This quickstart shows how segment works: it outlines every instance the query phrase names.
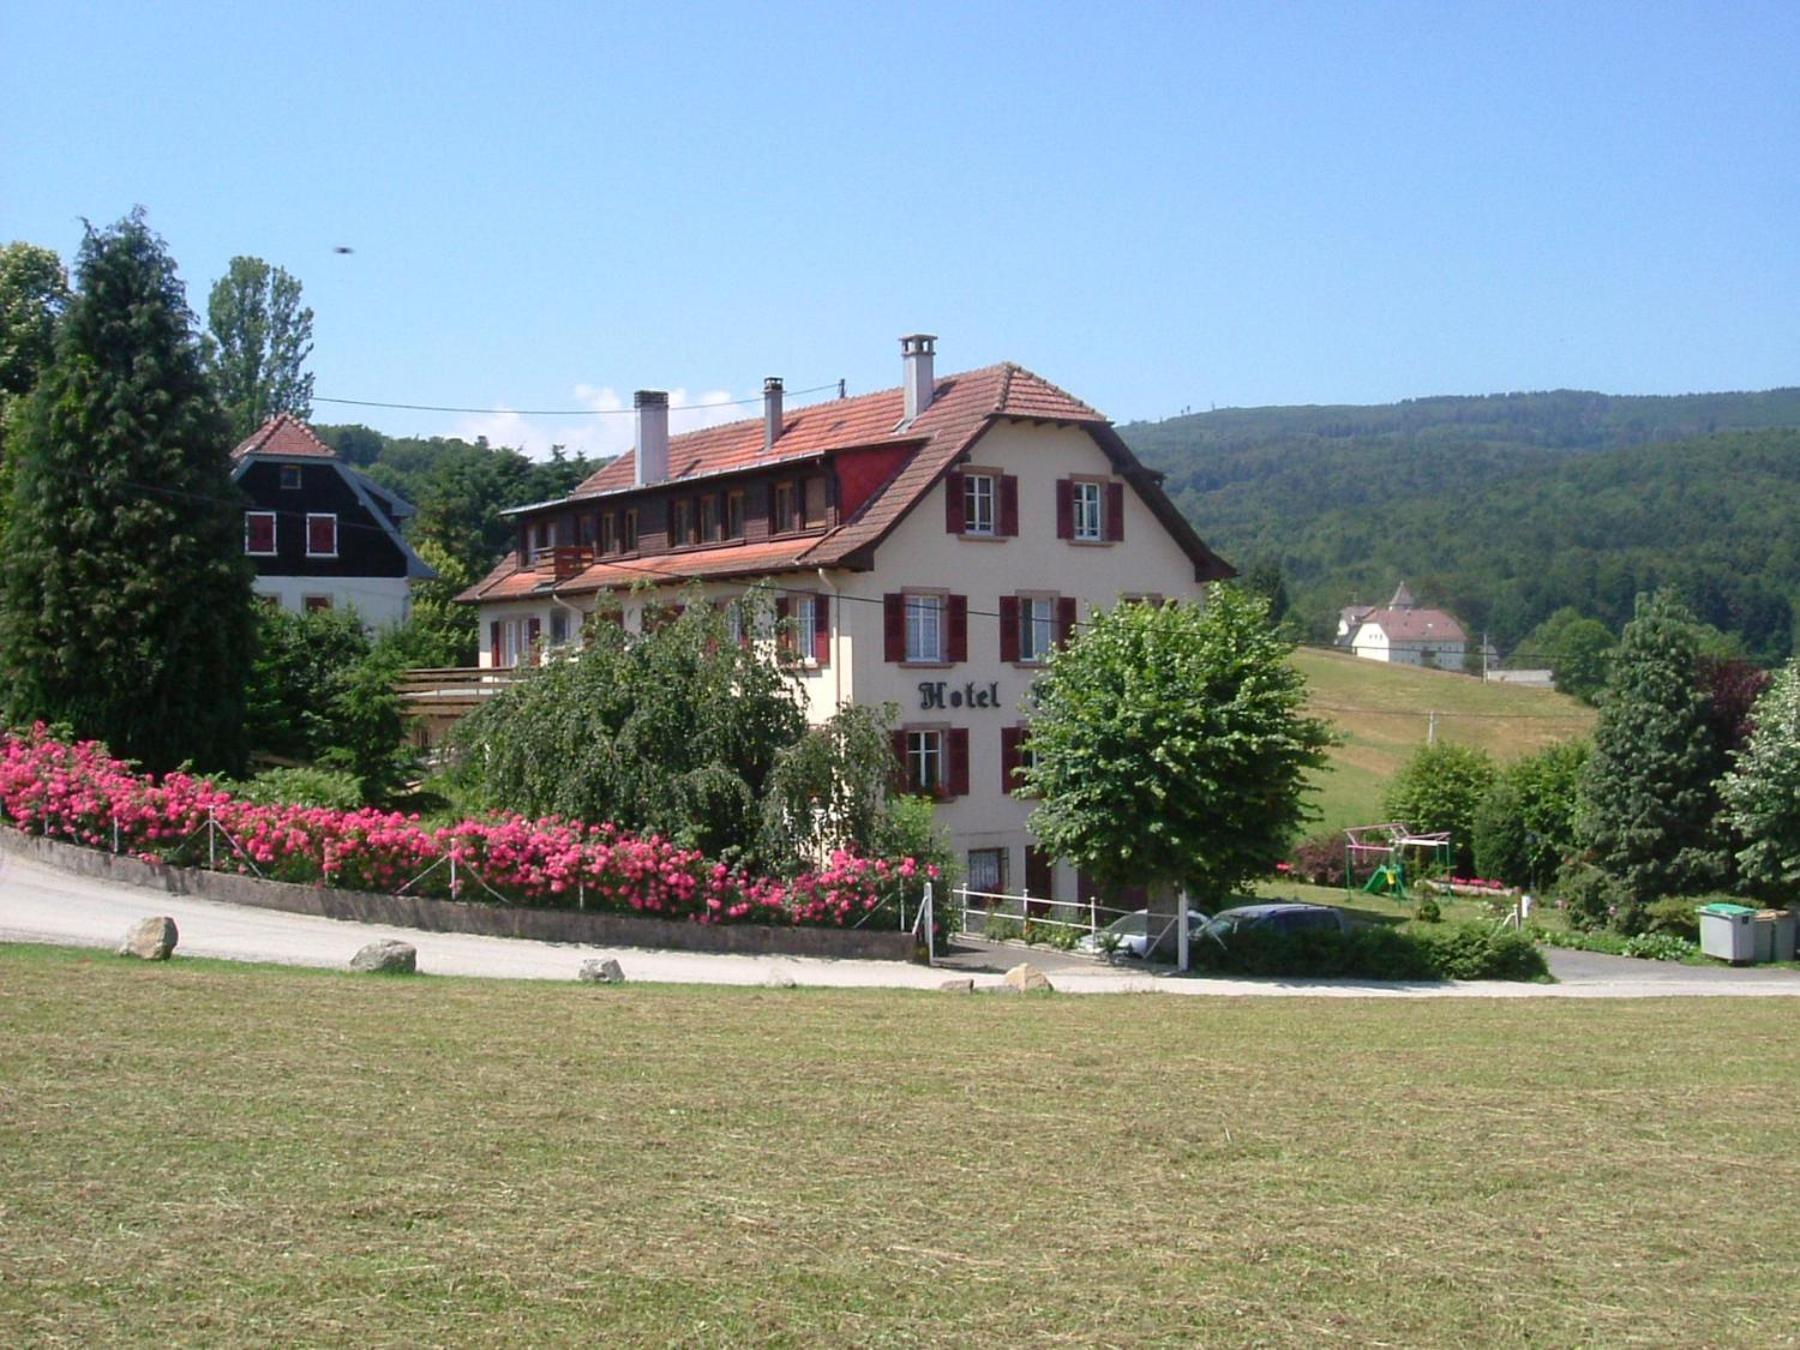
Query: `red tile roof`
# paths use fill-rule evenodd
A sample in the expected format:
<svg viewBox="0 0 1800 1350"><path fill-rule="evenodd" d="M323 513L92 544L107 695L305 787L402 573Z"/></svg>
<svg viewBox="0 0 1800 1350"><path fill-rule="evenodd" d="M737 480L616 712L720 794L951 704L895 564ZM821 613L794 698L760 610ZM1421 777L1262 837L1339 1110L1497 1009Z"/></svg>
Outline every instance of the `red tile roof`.
<svg viewBox="0 0 1800 1350"><path fill-rule="evenodd" d="M1454 617L1440 610L1409 607L1373 609L1361 618L1362 626L1378 626L1390 641L1438 641L1467 642L1465 631Z"/></svg>
<svg viewBox="0 0 1800 1350"><path fill-rule="evenodd" d="M262 454L274 456L337 459L336 452L319 440L307 424L289 413L284 412L271 418L230 452L234 462L250 454Z"/></svg>
<svg viewBox="0 0 1800 1350"><path fill-rule="evenodd" d="M709 577L788 568L857 565L995 420L1009 418L1083 425L1192 558L1202 580L1233 575L1232 569L1208 549L1160 489L1160 477L1143 468L1100 412L1037 375L1010 362L937 379L931 405L904 428L904 398L900 388L808 406L788 413L772 450L764 450L764 421L755 418L671 437L669 482L778 463L873 445L918 445L901 471L850 520L821 536L756 545L647 556L630 562L629 571L615 578L603 563L557 586L558 591L628 584L651 570L673 577ZM566 501L633 488L633 451L627 451L587 478ZM457 597L469 602L534 591L542 577L517 591L500 589L518 563L503 561L488 578ZM532 512L557 510L563 503L547 503Z"/></svg>

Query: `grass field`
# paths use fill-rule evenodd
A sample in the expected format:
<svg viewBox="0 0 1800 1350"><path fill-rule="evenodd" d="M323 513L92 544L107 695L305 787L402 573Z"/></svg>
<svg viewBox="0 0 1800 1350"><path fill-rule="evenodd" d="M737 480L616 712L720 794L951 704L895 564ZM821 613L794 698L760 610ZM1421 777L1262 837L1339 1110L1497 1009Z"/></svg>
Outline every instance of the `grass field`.
<svg viewBox="0 0 1800 1350"><path fill-rule="evenodd" d="M1333 1344L1553 1343L1770 1344L1797 1334L1792 1194L1800 1177L1799 1048L1782 1002L1392 1002L1031 997L399 980L185 961L152 968L94 954L0 947L0 1342L417 1342Z"/></svg>
<svg viewBox="0 0 1800 1350"><path fill-rule="evenodd" d="M1504 761L1591 731L1595 712L1572 698L1550 691L1484 683L1468 676L1374 662L1337 652L1303 648L1295 653L1294 663L1308 678L1310 707L1337 729L1344 741L1331 752L1331 767L1316 778L1320 791L1314 799L1324 818L1313 830L1334 830L1382 821L1381 799L1386 783L1418 746L1426 744L1433 711L1440 741L1482 748Z"/></svg>

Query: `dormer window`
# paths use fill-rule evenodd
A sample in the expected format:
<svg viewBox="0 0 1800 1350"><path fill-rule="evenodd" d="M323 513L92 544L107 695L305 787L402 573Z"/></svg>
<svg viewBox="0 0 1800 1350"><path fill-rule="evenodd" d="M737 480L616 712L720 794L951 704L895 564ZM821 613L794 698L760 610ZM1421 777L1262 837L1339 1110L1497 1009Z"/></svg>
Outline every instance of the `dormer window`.
<svg viewBox="0 0 1800 1350"><path fill-rule="evenodd" d="M726 496L725 519L725 538L730 539L742 539L745 534L745 493L741 490L729 492Z"/></svg>
<svg viewBox="0 0 1800 1350"><path fill-rule="evenodd" d="M298 465L282 464L279 468L279 478L281 490L298 490L302 488L302 468Z"/></svg>
<svg viewBox="0 0 1800 1350"><path fill-rule="evenodd" d="M804 479L803 494L804 526L808 528L822 528L827 522L828 481L822 474Z"/></svg>
<svg viewBox="0 0 1800 1350"><path fill-rule="evenodd" d="M670 533L669 543L671 547L680 547L694 542L694 512L692 499L680 498L672 502Z"/></svg>
<svg viewBox="0 0 1800 1350"><path fill-rule="evenodd" d="M638 508L627 508L623 514L621 527L620 546L623 552L636 552L638 545Z"/></svg>
<svg viewBox="0 0 1800 1350"><path fill-rule="evenodd" d="M700 513L700 525L702 541L708 543L718 542L721 536L720 499L717 494L709 494L701 498Z"/></svg>
<svg viewBox="0 0 1800 1350"><path fill-rule="evenodd" d="M785 533L798 527L796 484L789 479L774 484L770 527L771 533Z"/></svg>
<svg viewBox="0 0 1800 1350"><path fill-rule="evenodd" d="M307 556L314 558L333 558L338 557L337 518L335 514L317 514L309 513L306 517Z"/></svg>
<svg viewBox="0 0 1800 1350"><path fill-rule="evenodd" d="M599 520L598 550L601 554L610 555L618 549L617 515L609 512L602 515Z"/></svg>

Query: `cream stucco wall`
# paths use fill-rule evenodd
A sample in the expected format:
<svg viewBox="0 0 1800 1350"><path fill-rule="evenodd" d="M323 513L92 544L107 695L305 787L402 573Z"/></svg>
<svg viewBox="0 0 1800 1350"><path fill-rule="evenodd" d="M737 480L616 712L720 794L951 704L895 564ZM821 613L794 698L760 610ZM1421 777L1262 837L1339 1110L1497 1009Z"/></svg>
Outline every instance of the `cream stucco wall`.
<svg viewBox="0 0 1800 1350"><path fill-rule="evenodd" d="M1413 640L1391 641L1378 623L1365 623L1358 629L1351 648L1357 656L1366 659L1459 672L1465 669L1467 658L1465 643L1448 640Z"/></svg>
<svg viewBox="0 0 1800 1350"><path fill-rule="evenodd" d="M344 609L354 606L365 627L374 630L405 623L410 613L410 582L405 578L365 577L304 577L258 576L253 583L253 593L275 600L283 609L300 612L307 596L329 596L335 609Z"/></svg>
<svg viewBox="0 0 1800 1350"><path fill-rule="evenodd" d="M898 727L966 727L970 734L969 795L940 802L938 817L960 856L977 847L1008 850L1008 885L1015 893L1025 886L1026 821L1032 804L1002 790L1001 729L1025 722L1021 707L1038 667L1002 662L999 645L999 599L1016 593L1077 598L1077 623L1131 595L1195 601L1203 594L1191 561L1128 484L1124 493L1124 538L1116 543L1082 544L1056 537L1056 482L1071 475L1115 478L1101 446L1079 429L1000 422L974 446L965 468L1010 473L1018 478L1019 535L1005 539L975 539L946 533L945 484L939 483L876 550L874 571L785 574L775 580L782 589L812 591L831 597L831 661L803 674L810 718L822 722L842 703L895 704ZM969 659L956 665L917 667L885 660L883 596L906 589L939 590L967 597ZM550 633L549 600L481 606L481 663L488 664L489 623L538 616L545 636ZM973 686L998 693L996 706L924 708L921 685L942 685L946 705ZM1059 901L1077 898L1073 870L1058 867L1054 895ZM638 630L641 597L624 596L627 629ZM701 587L711 599L742 593L746 582ZM574 602L591 610L591 596Z"/></svg>

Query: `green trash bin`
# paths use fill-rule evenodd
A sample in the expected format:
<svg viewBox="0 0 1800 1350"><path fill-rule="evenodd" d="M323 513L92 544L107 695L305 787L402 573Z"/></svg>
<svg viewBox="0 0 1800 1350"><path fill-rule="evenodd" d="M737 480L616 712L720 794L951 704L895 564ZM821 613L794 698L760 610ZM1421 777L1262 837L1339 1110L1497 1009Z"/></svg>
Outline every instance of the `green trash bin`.
<svg viewBox="0 0 1800 1350"><path fill-rule="evenodd" d="M1796 917L1791 911L1768 909L1756 913L1756 960L1783 962L1795 960L1796 951Z"/></svg>
<svg viewBox="0 0 1800 1350"><path fill-rule="evenodd" d="M1747 964L1756 959L1756 911L1749 906L1727 903L1713 903L1699 907L1699 919L1702 953L1734 964Z"/></svg>

